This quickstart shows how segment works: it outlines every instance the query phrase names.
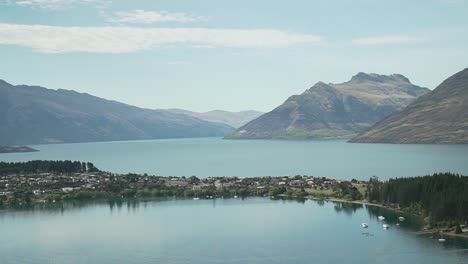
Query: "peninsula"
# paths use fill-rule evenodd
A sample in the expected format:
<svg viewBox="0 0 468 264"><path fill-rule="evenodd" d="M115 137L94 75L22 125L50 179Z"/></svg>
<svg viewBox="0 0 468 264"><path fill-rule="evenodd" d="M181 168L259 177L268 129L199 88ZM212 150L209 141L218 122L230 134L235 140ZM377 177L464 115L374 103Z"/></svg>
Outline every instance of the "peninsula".
<svg viewBox="0 0 468 264"><path fill-rule="evenodd" d="M8 153L25 152L34 152L38 151L38 150L31 148L27 146L0 146L0 154L4 153Z"/></svg>
<svg viewBox="0 0 468 264"><path fill-rule="evenodd" d="M268 176L243 178L239 177L217 177L199 178L195 176L188 177L162 176L150 176L146 174L117 174L99 170L93 163L74 161L30 161L14 163L0 162L0 206L7 206L40 202L54 202L62 200L105 198L173 197L201 199L251 197L272 197L298 199L319 199L368 204L405 212L421 217L428 227L460 232L465 226L468 219L468 189L468 177L450 173L442 173L421 177L398 178L383 182L374 176L367 181L351 180L340 180L304 175L272 177Z"/></svg>

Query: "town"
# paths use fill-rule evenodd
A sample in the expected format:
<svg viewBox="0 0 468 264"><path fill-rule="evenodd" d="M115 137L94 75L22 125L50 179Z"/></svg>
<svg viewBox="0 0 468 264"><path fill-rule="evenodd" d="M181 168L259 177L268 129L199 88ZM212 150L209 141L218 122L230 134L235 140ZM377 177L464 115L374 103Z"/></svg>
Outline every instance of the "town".
<svg viewBox="0 0 468 264"><path fill-rule="evenodd" d="M194 176L188 177L168 177L133 174L117 174L98 170L92 163L68 164L64 162L59 169L52 167L39 169L40 165L25 169L16 170L6 169L0 170L0 201L4 204L18 204L36 202L49 202L70 199L143 197L181 197L207 199L221 197L236 197L259 196L263 197L280 196L302 199L309 196L322 199L333 198L340 198L348 200L359 200L365 197L367 183L354 180L350 181L333 180L322 177L306 176L299 175L293 176L271 177L267 176L246 178L238 177L218 177L198 178Z"/></svg>

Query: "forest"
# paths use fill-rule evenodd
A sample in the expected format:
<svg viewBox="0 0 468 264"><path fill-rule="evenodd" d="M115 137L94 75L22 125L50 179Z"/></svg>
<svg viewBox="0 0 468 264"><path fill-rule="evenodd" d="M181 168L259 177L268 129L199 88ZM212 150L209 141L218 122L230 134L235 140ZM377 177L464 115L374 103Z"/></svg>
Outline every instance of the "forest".
<svg viewBox="0 0 468 264"><path fill-rule="evenodd" d="M396 205L399 207L424 216L429 223L436 224L452 222L465 223L468 219L468 177L462 176L458 174L448 173L439 173L429 176L401 178L397 178L382 182L376 177L371 178L368 185L367 195L369 201L394 207Z"/></svg>
<svg viewBox="0 0 468 264"><path fill-rule="evenodd" d="M69 173L92 172L99 172L99 169L96 168L93 163L89 162L69 161L71 160L59 161L55 161L33 160L35 161L21 162L0 162L0 175L13 174L26 173L24 174L35 173Z"/></svg>

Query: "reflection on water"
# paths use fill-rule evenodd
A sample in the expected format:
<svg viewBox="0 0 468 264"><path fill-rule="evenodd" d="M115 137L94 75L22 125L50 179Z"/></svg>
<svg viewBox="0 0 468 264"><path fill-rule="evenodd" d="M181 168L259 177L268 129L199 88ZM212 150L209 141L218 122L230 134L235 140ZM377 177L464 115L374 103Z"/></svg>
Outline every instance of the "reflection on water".
<svg viewBox="0 0 468 264"><path fill-rule="evenodd" d="M335 211L338 213L344 213L350 215L354 214L358 209L362 209L363 207L363 205L362 204L350 203L336 202L332 202L335 204L334 207Z"/></svg>
<svg viewBox="0 0 468 264"><path fill-rule="evenodd" d="M122 199L71 201L4 208L0 210L0 263L104 263L246 263L357 263L468 263L468 240L450 239L444 244L428 237L414 234L420 227L420 219L382 208L352 203L304 200L300 201L262 198L243 199L180 200L176 199ZM407 218L397 226L399 215ZM364 229L360 226L364 222L369 223L369 228ZM391 227L385 231L382 227L383 222ZM380 215L385 216L385 222L377 220Z"/></svg>

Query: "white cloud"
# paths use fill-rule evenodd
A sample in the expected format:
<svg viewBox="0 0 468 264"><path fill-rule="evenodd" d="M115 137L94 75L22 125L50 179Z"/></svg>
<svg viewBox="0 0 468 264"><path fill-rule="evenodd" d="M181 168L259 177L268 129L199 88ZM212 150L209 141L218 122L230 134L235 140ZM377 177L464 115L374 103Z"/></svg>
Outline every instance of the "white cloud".
<svg viewBox="0 0 468 264"><path fill-rule="evenodd" d="M127 12L114 12L112 16L107 18L107 22L128 23L135 23L146 24L166 22L180 22L184 23L191 22L203 21L208 20L204 17L200 16L194 16L179 12L174 13L163 11L147 11L139 9Z"/></svg>
<svg viewBox="0 0 468 264"><path fill-rule="evenodd" d="M9 4L15 3L14 4L22 6L26 6L35 8L52 9L58 9L71 7L82 4L102 4L110 2L106 0L8 0Z"/></svg>
<svg viewBox="0 0 468 264"><path fill-rule="evenodd" d="M197 28L149 28L127 27L69 27L38 25L0 24L0 44L28 47L41 52L48 53L83 52L106 53L125 53L151 49L169 45L203 46L237 48L277 48L318 42L322 39L318 36L303 34L295 34L277 30L265 29L219 29Z"/></svg>
<svg viewBox="0 0 468 264"><path fill-rule="evenodd" d="M354 39L352 41L353 44L358 45L388 45L405 44L419 42L423 41L423 39L418 37L409 36L401 35L388 35L386 36L378 36L362 38Z"/></svg>

